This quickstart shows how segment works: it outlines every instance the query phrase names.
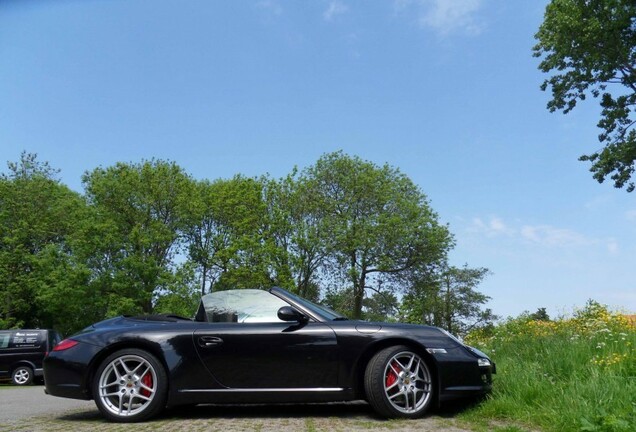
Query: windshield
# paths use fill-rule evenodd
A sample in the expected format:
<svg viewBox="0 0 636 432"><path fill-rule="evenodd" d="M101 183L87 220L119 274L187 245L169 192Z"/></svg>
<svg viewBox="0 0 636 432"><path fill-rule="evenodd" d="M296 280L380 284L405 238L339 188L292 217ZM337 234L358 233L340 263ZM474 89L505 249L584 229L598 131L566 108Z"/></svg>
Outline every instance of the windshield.
<svg viewBox="0 0 636 432"><path fill-rule="evenodd" d="M281 299L266 291L255 289L243 289L239 290L230 290L213 292L202 297L202 302L208 322L249 323L261 323L284 322L278 318L277 313L280 308L289 305Z"/></svg>

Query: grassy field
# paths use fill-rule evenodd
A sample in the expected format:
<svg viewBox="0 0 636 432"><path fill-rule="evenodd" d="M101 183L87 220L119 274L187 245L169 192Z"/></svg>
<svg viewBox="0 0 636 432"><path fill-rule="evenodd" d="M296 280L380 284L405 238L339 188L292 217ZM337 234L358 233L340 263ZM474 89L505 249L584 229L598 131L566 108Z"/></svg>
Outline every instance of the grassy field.
<svg viewBox="0 0 636 432"><path fill-rule="evenodd" d="M549 321L535 321L526 316L509 320L490 331L475 332L467 337L467 342L491 354L497 365L497 373L492 396L483 403L461 414L460 418L483 430L513 431L518 430L636 432L636 326L623 315L609 312L605 307L590 301L582 310L576 312L572 318Z"/></svg>

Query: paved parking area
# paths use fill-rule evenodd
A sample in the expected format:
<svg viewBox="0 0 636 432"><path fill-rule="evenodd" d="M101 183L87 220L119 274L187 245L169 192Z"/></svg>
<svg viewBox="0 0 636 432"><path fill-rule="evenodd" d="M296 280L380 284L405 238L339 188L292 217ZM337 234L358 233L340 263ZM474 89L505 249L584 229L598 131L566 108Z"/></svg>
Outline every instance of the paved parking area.
<svg viewBox="0 0 636 432"><path fill-rule="evenodd" d="M20 387L4 384L0 386L0 428L4 425L37 416L59 414L75 409L88 409L95 408L94 402L77 400L56 398L45 394L43 385L36 385Z"/></svg>
<svg viewBox="0 0 636 432"><path fill-rule="evenodd" d="M85 431L89 432L114 431L130 431L132 427L136 432L149 431L210 431L231 432L254 431L264 432L333 431L417 431L468 432L457 426L452 416L446 418L435 415L417 420L385 420L377 418L370 407L363 402L349 403L287 405L205 405L167 410L159 417L151 421L134 425L109 423L104 420L92 401L77 401L44 395L43 386L16 387L0 386L0 432L17 431Z"/></svg>

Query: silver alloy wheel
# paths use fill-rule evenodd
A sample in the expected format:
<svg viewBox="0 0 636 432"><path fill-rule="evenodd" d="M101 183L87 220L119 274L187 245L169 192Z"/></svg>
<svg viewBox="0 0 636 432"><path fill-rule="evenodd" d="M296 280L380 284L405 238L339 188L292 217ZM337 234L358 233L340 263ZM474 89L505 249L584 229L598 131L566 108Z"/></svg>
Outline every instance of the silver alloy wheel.
<svg viewBox="0 0 636 432"><path fill-rule="evenodd" d="M30 373L28 369L24 368L20 367L22 368L17 369L13 375L14 382L19 385L23 385L28 383L30 379Z"/></svg>
<svg viewBox="0 0 636 432"><path fill-rule="evenodd" d="M137 355L127 354L116 358L108 364L101 374L99 379L98 396L106 409L113 414L120 417L132 416L140 413L148 407L157 393L157 377L155 369L146 359Z"/></svg>
<svg viewBox="0 0 636 432"><path fill-rule="evenodd" d="M414 353L409 351L405 351L395 354L387 363L384 372L384 389L387 399L396 410L406 414L415 413L426 406L432 394L432 382L430 373L428 367L421 357Z"/></svg>

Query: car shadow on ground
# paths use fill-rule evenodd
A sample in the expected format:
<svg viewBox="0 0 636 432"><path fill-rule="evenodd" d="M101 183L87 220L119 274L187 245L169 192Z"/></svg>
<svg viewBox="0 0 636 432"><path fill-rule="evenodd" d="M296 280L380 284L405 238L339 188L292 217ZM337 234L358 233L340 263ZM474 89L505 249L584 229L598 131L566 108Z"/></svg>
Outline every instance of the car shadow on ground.
<svg viewBox="0 0 636 432"><path fill-rule="evenodd" d="M182 420L217 419L254 419L261 418L265 419L288 418L338 418L342 419L361 418L372 421L384 421L385 419L377 415L370 405L362 400L353 402L327 403L295 404L239 404L235 405L213 404L205 404L193 406L180 406L164 410L160 415L150 421ZM481 400L468 399L443 403L441 407L433 407L425 417L434 416L445 418L451 418L479 404ZM88 422L99 421L106 421L96 409L64 414L57 417L58 420L73 422L74 421Z"/></svg>
<svg viewBox="0 0 636 432"><path fill-rule="evenodd" d="M472 409L478 406L485 401L489 397L486 395L474 398L470 398L458 399L445 402L439 407L432 411L434 414L440 417L447 418L452 418L464 412Z"/></svg>
<svg viewBox="0 0 636 432"><path fill-rule="evenodd" d="M348 402L346 403L287 404L264 405L231 405L207 404L194 406L176 407L165 411L163 416L171 418L177 417L200 418L284 418L325 417L375 417L373 409L366 402Z"/></svg>

